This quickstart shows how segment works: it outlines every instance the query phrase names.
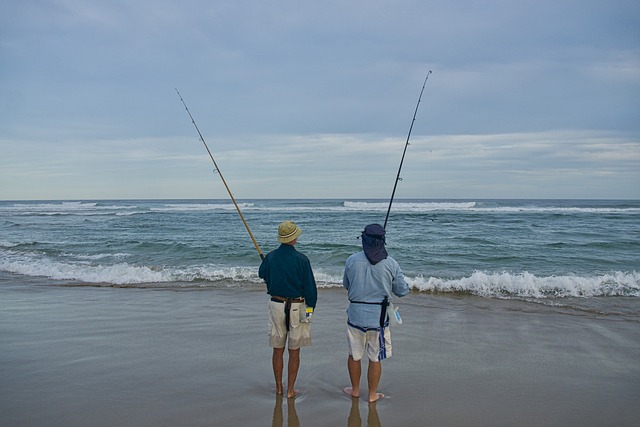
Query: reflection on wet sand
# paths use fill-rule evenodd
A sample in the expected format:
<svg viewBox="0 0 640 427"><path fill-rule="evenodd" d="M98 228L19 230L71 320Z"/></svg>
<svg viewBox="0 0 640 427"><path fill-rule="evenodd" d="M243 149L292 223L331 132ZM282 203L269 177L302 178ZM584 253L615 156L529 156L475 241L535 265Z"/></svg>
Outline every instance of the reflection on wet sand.
<svg viewBox="0 0 640 427"><path fill-rule="evenodd" d="M351 408L348 418L347 423L347 427L361 427L362 423L359 404L360 402L359 398L352 397ZM380 420L377 411L377 401L372 403L368 403L368 410L367 427L381 427Z"/></svg>
<svg viewBox="0 0 640 427"><path fill-rule="evenodd" d="M300 427L300 421L295 406L295 399L286 399L287 403L287 412L285 417L283 405L284 398L280 394L276 397L272 420L272 427L285 427L285 419L287 427ZM347 427L362 427L362 418L360 412L360 398L351 398L351 406L347 421ZM377 410L377 402L368 403L367 427L381 427L379 416Z"/></svg>
<svg viewBox="0 0 640 427"><path fill-rule="evenodd" d="M274 427L284 427L283 402L284 398L280 395L277 395L273 412L272 425ZM291 398L287 400L287 427L299 427L300 423L295 407L295 399Z"/></svg>

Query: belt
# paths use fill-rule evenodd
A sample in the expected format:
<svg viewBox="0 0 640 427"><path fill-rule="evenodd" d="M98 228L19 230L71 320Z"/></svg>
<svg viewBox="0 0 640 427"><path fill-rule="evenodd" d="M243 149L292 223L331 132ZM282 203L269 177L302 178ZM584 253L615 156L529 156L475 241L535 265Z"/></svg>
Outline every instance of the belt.
<svg viewBox="0 0 640 427"><path fill-rule="evenodd" d="M285 303L285 318L286 330L289 331L290 329L290 313L291 303L303 303L305 298L287 298L276 296L272 296L270 300L279 303Z"/></svg>
<svg viewBox="0 0 640 427"><path fill-rule="evenodd" d="M286 302L295 303L300 303L304 302L304 298L301 297L297 298L287 298L276 296L272 296L270 300L275 302L282 303Z"/></svg>

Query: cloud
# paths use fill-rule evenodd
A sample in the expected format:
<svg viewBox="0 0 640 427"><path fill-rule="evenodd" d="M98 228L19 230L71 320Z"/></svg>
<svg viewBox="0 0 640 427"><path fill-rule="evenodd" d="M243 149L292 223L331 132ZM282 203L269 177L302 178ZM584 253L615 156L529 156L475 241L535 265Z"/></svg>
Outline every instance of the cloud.
<svg viewBox="0 0 640 427"><path fill-rule="evenodd" d="M640 50L637 46L640 5L633 1L454 1L339 1L317 2L275 1L150 1L8 0L0 18L0 150L0 198L226 197L224 190L212 183L211 164L174 90L180 89L225 175L240 195L255 197L388 197L423 79L432 70L416 120L399 190L399 197L639 197L637 165L640 135Z"/></svg>
<svg viewBox="0 0 640 427"><path fill-rule="evenodd" d="M558 198L638 198L638 188L631 183L639 182L640 141L621 134L581 131L482 135L448 135L420 136L410 141L397 192L398 198ZM245 139L220 141L214 138L207 142L223 175L238 198L384 198L390 194L405 144L404 138L392 138L375 135L336 134L261 136ZM16 154L3 173L23 182L30 191L14 191L10 185L2 190L1 198L65 198L71 188L91 198L113 198L124 192L130 198L226 198L226 193L204 148L195 136L191 138L152 138L66 142L61 148L50 147L46 154L21 163L16 161L21 155ZM22 142L21 147L35 153L38 145Z"/></svg>

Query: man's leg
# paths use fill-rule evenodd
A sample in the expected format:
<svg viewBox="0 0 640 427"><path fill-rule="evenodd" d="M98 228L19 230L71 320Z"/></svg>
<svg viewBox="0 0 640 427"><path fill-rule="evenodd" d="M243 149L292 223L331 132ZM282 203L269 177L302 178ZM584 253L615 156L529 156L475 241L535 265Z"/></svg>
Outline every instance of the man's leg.
<svg viewBox="0 0 640 427"><path fill-rule="evenodd" d="M385 396L381 393L377 393L377 389L380 381L382 369L381 362L375 362L369 361L367 377L368 375L369 398L369 402L374 402L381 398Z"/></svg>
<svg viewBox="0 0 640 427"><path fill-rule="evenodd" d="M283 369L283 364L284 348L273 348L272 363L276 386L276 395L283 395L283 385L282 381Z"/></svg>
<svg viewBox="0 0 640 427"><path fill-rule="evenodd" d="M352 355L349 355L347 364L348 366L349 375L352 387L350 388L345 388L344 392L354 397L359 397L359 388L361 373L361 362L353 359Z"/></svg>
<svg viewBox="0 0 640 427"><path fill-rule="evenodd" d="M297 374L299 369L300 359L300 348L293 350L289 348L288 373L288 390L287 397L290 398L294 397L299 393L295 389L295 382L297 378Z"/></svg>

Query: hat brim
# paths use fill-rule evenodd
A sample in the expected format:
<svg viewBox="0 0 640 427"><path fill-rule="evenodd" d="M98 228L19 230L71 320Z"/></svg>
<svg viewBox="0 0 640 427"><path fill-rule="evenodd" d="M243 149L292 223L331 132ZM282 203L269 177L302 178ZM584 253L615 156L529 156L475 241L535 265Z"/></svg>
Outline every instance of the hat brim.
<svg viewBox="0 0 640 427"><path fill-rule="evenodd" d="M278 236L278 241L282 243L288 243L296 239L302 234L302 230L297 226L293 233L285 236Z"/></svg>

